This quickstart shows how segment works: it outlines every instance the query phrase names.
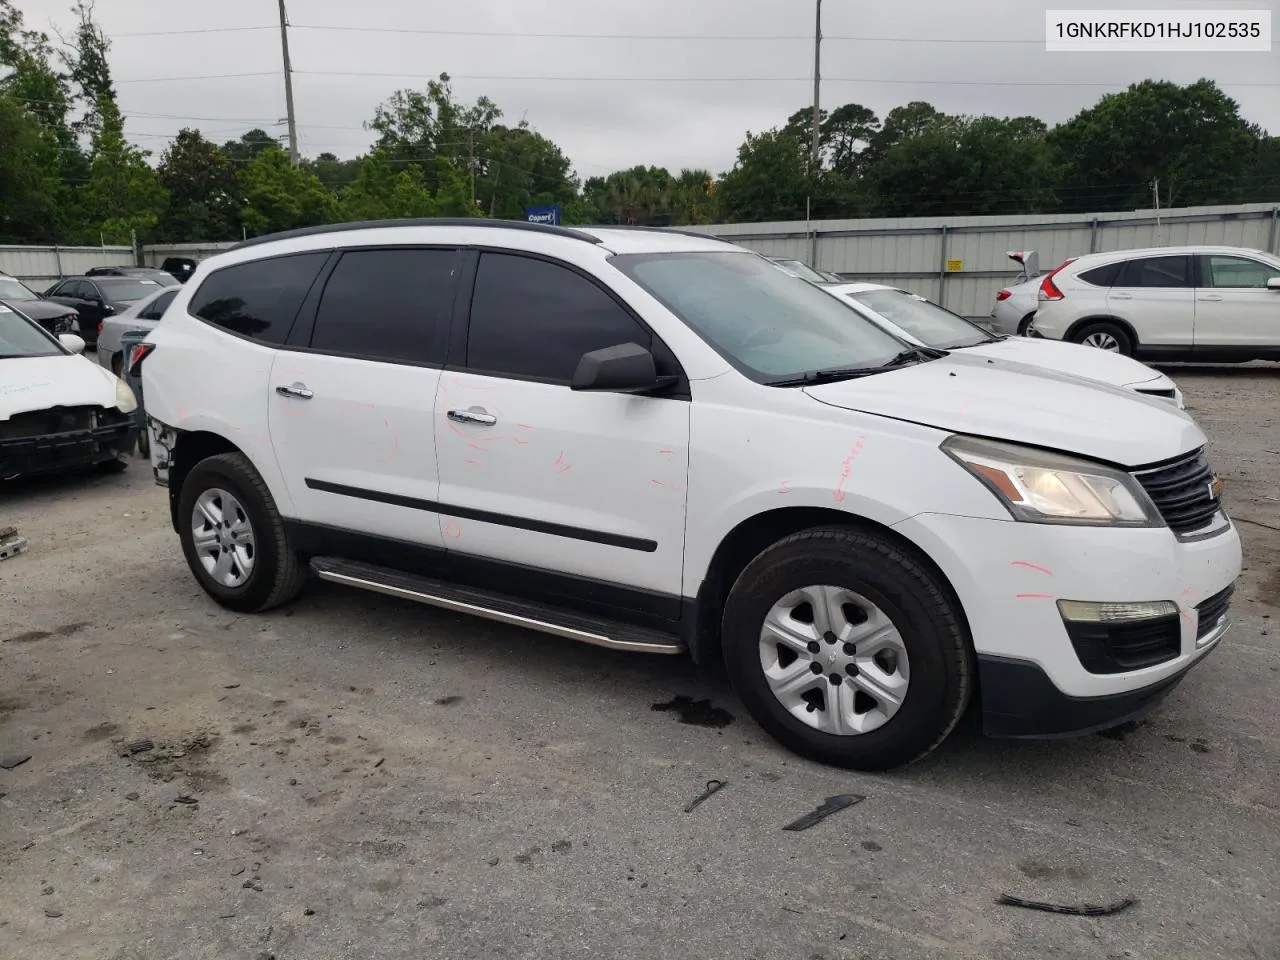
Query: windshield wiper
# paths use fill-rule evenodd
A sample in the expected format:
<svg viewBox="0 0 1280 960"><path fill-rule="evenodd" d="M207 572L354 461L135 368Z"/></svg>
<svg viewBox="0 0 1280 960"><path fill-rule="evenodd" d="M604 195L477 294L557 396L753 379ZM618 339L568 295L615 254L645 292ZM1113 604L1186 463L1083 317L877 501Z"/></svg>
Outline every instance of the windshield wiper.
<svg viewBox="0 0 1280 960"><path fill-rule="evenodd" d="M802 376L769 382L773 386L812 385L856 378L883 372L893 368L943 357L947 355L947 351L929 347L920 346L910 348L901 352L882 365L865 367L833 368L806 372Z"/></svg>

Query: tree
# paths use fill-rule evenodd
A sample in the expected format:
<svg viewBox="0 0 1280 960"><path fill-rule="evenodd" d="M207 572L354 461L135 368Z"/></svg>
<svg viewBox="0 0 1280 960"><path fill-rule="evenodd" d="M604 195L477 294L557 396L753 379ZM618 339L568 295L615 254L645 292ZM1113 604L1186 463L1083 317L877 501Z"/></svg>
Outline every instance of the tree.
<svg viewBox="0 0 1280 960"><path fill-rule="evenodd" d="M869 173L877 216L966 215L1045 212L1055 206L1054 188L1057 172L1044 123L1036 118L983 117L935 119L920 132L895 142Z"/></svg>
<svg viewBox="0 0 1280 960"><path fill-rule="evenodd" d="M322 152L313 160L305 159L301 161L302 166L316 175L319 180L336 193L356 178L361 168L362 159L341 160L332 152Z"/></svg>
<svg viewBox="0 0 1280 960"><path fill-rule="evenodd" d="M841 175L852 179L861 175L863 171L862 154L880 130L880 122L873 110L856 103L848 103L832 111L823 122L821 128L821 139L823 150L831 168Z"/></svg>
<svg viewBox="0 0 1280 960"><path fill-rule="evenodd" d="M311 172L292 164L288 155L278 145L263 150L239 172L239 195L242 199L241 222L247 232L256 235L333 222L337 215L337 203L332 193Z"/></svg>
<svg viewBox="0 0 1280 960"><path fill-rule="evenodd" d="M341 220L351 221L434 216L437 210L435 201L422 178L421 170L415 166L402 166L398 171L383 151L376 149L359 161L355 178L338 193L338 209Z"/></svg>
<svg viewBox="0 0 1280 960"><path fill-rule="evenodd" d="M1152 204L1152 181L1158 179L1162 206L1241 203L1253 196L1270 201L1276 197L1254 194L1252 177L1262 138L1260 130L1239 117L1238 104L1223 93L1212 80L1203 79L1187 86L1150 80L1130 86L1125 92L1105 95L1097 103L1055 129L1050 139L1065 166L1062 188L1067 210L1150 208Z"/></svg>
<svg viewBox="0 0 1280 960"><path fill-rule="evenodd" d="M864 163L869 167L881 161L891 147L905 140L923 135L930 127L950 119L930 104L922 101L912 101L905 105L892 109L885 117L878 131L872 136L862 157Z"/></svg>
<svg viewBox="0 0 1280 960"><path fill-rule="evenodd" d="M224 241L240 236L238 186L234 165L223 150L193 129L183 128L162 155L158 170L160 183L168 193L169 203L162 215L157 230L157 236L161 241L181 242Z"/></svg>
<svg viewBox="0 0 1280 960"><path fill-rule="evenodd" d="M58 241L59 208L56 179L51 181L34 160L44 148L39 122L17 102L4 95L0 87L0 243L49 243Z"/></svg>
<svg viewBox="0 0 1280 960"><path fill-rule="evenodd" d="M233 163L240 164L248 164L264 151L280 147L278 140L266 132L258 128L254 128L235 140L225 142L221 148Z"/></svg>
<svg viewBox="0 0 1280 960"><path fill-rule="evenodd" d="M736 164L722 179L719 186L720 208L728 221L805 220L807 207L812 214L812 201L818 181L809 174L809 147L786 129L748 135L739 150Z"/></svg>
<svg viewBox="0 0 1280 960"><path fill-rule="evenodd" d="M556 144L522 122L515 127L495 125L482 134L477 151L477 175L476 192L479 205L489 216L523 219L525 206L569 203L578 193L578 184L572 173L571 162Z"/></svg>

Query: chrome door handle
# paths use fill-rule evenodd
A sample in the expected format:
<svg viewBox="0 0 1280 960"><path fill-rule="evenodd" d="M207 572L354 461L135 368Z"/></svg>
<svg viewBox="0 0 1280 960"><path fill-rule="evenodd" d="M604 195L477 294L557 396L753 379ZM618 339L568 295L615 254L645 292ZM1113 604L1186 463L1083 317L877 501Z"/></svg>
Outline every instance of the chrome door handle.
<svg viewBox="0 0 1280 960"><path fill-rule="evenodd" d="M1220 302L1223 298L1219 295L1206 295L1199 297L1199 300L1203 301L1216 302Z"/></svg>
<svg viewBox="0 0 1280 960"><path fill-rule="evenodd" d="M303 384L298 381L290 385L280 385L275 388L278 395L302 399L312 399L315 394Z"/></svg>
<svg viewBox="0 0 1280 960"><path fill-rule="evenodd" d="M1127 300L1132 299L1132 295L1124 293L1119 293L1117 294L1111 294L1110 297L1112 299L1123 300Z"/></svg>
<svg viewBox="0 0 1280 960"><path fill-rule="evenodd" d="M478 407L473 407L469 409L454 409L447 412L448 418L456 422L490 426L497 423L497 418Z"/></svg>

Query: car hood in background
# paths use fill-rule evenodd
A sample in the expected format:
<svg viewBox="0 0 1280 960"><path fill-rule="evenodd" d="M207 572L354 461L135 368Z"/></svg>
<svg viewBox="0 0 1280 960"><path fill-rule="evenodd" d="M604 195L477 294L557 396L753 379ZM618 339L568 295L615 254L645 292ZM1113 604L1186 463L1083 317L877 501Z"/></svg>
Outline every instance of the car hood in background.
<svg viewBox="0 0 1280 960"><path fill-rule="evenodd" d="M44 321L69 316L77 314L75 309L69 305L49 300L14 300L4 302L20 313L35 321Z"/></svg>
<svg viewBox="0 0 1280 960"><path fill-rule="evenodd" d="M966 349L943 358L846 381L804 387L805 392L821 403L930 426L948 431L1026 444L1133 467L1173 458L1203 445L1207 439L1191 418L1169 404L1117 387L1035 366L979 356Z"/></svg>
<svg viewBox="0 0 1280 960"><path fill-rule="evenodd" d="M8 419L16 414L58 406L92 405L113 407L117 405L115 377L82 356L64 354L48 357L0 359L0 420Z"/></svg>
<svg viewBox="0 0 1280 960"><path fill-rule="evenodd" d="M1018 337L1011 337L996 342L980 344L963 350L965 354L1023 363L1126 388L1142 383L1153 389L1162 388L1173 389L1173 381L1163 374L1130 357L1082 345L1053 340Z"/></svg>

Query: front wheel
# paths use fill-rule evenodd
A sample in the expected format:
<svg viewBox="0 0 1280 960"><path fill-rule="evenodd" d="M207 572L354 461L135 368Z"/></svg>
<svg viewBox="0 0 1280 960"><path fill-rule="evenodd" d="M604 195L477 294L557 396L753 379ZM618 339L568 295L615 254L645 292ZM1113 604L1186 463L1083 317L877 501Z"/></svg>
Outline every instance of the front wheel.
<svg viewBox="0 0 1280 960"><path fill-rule="evenodd" d="M763 728L791 750L820 762L867 771L883 770L906 764L932 751L949 734L965 710L972 693L974 666L963 618L933 574L894 541L878 533L842 528L818 528L786 537L750 562L731 590L724 615L723 634L728 673L746 708Z"/></svg>
<svg viewBox="0 0 1280 960"><path fill-rule="evenodd" d="M222 606L241 612L260 612L287 602L299 593L306 581L306 570L291 545L269 489L247 457L237 452L208 457L192 468L182 485L178 514L180 541L191 571L205 591Z"/></svg>

